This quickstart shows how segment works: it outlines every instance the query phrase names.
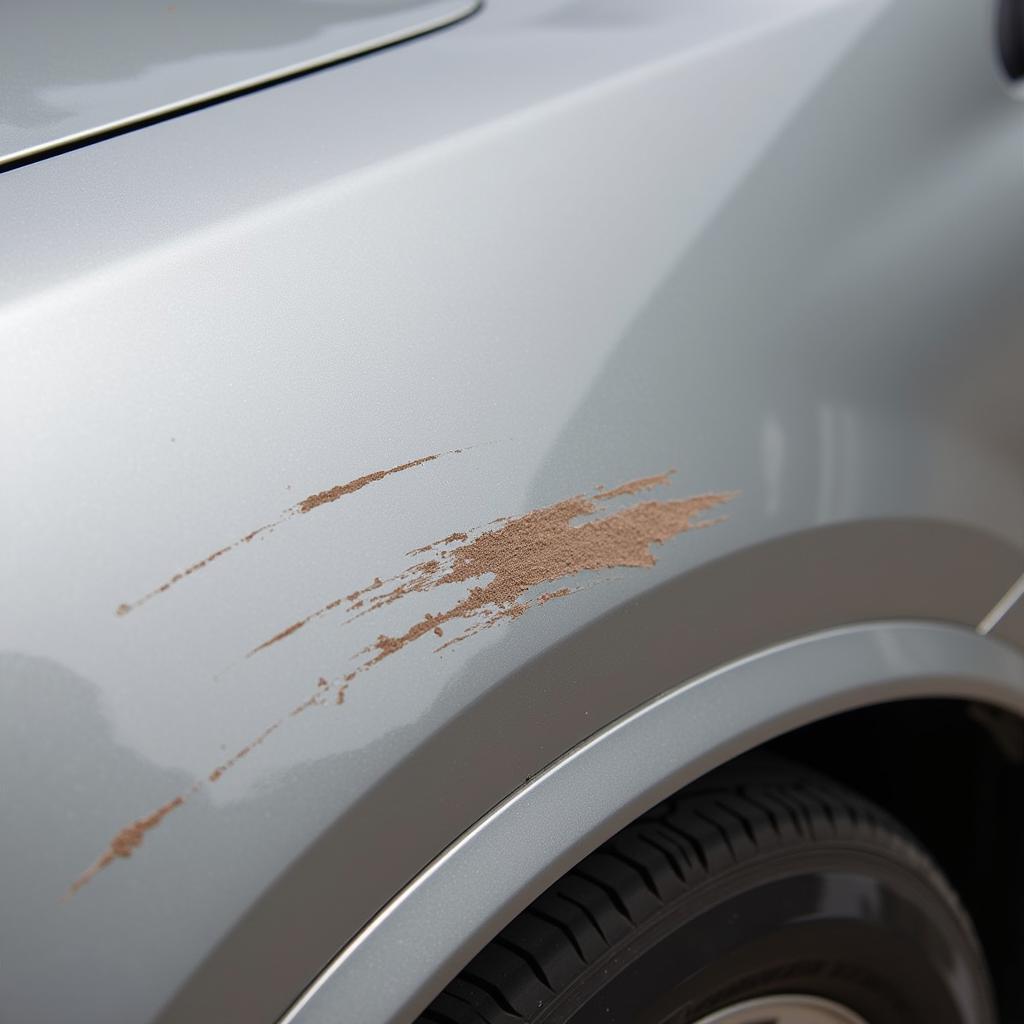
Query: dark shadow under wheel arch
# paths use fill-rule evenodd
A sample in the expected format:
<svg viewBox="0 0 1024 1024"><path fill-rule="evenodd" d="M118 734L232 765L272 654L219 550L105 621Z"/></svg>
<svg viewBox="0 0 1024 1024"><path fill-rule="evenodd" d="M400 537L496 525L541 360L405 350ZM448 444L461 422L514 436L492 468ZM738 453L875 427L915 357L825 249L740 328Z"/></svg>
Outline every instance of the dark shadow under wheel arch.
<svg viewBox="0 0 1024 1024"><path fill-rule="evenodd" d="M568 872L485 948L432 1005L421 1019L439 1024L509 1024L513 1022L690 1021L724 1004L798 983L812 993L864 1004L874 1020L991 1021L983 961L968 918L939 872L906 831L881 809L824 776L756 752L713 772L643 815ZM875 919L811 921L821 885L845 886L865 901L875 886L904 918L890 936ZM937 964L952 949L973 983L969 1007L944 989ZM911 989L887 973L886 964L900 958ZM932 930L936 932L916 961L911 937ZM734 947L735 930L730 914L750 930ZM782 943L766 922L780 912ZM786 918L787 909L808 901L802 917ZM708 945L708 962L700 961L700 945ZM673 976L686 963L681 981Z"/></svg>

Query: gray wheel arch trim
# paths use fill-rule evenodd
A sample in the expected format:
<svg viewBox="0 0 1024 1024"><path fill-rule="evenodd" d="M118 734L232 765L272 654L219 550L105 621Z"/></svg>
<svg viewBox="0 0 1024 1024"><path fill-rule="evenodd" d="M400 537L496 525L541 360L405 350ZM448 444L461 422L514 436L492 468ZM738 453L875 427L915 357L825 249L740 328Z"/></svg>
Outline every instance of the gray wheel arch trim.
<svg viewBox="0 0 1024 1024"><path fill-rule="evenodd" d="M338 1020L398 1024L411 1021L482 946L549 885L609 837L665 797L716 766L765 741L800 726L854 708L893 700L934 697L968 698L1024 713L1024 654L996 639L956 626L910 622L886 622L826 631L761 651L678 686L599 731L511 795L462 836L389 902L325 969L282 1020L282 1024L336 1024Z"/></svg>

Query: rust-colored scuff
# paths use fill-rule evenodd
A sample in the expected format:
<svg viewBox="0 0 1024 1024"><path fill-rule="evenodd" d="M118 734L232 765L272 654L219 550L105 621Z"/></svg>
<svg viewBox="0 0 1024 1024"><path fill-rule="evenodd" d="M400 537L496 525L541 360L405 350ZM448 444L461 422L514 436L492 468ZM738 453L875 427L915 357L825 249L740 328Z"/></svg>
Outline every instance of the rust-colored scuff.
<svg viewBox="0 0 1024 1024"><path fill-rule="evenodd" d="M412 567L393 590L373 599L381 605L412 593L426 591L451 583L467 583L491 577L481 585L472 586L468 595L441 613L425 616L397 636L381 635L372 647L372 655L359 669L370 668L428 632L455 619L470 619L479 615L487 619L519 617L527 609L519 600L531 588L565 579L586 570L654 566L655 559L651 549L682 532L711 524L696 518L730 500L732 494L709 494L679 500L645 501L596 519L583 519L598 510L593 497L578 496L509 520L497 529L483 533L452 551L442 564L437 558ZM668 475L656 481L652 478L615 488L618 495L631 494L665 483Z"/></svg>
<svg viewBox="0 0 1024 1024"><path fill-rule="evenodd" d="M295 707L289 713L289 717L294 718L301 714L310 708L316 706L322 706L324 702L324 698L319 690L306 700Z"/></svg>
<svg viewBox="0 0 1024 1024"><path fill-rule="evenodd" d="M186 797L179 795L145 817L138 819L118 832L112 839L107 849L96 862L81 875L70 887L65 898L70 898L97 875L101 871L119 858L128 858L140 847L147 833L161 823L166 816L184 804Z"/></svg>
<svg viewBox="0 0 1024 1024"><path fill-rule="evenodd" d="M311 622L321 618L340 607L343 603L347 603L347 611L357 613L344 620L346 624L366 613L360 610L364 608L365 598L361 596L379 589L386 583L378 577L369 585L342 598L335 599L286 628L247 652L246 657L248 658L266 649L293 634ZM366 611L376 610L377 605L372 605ZM387 582L394 582L390 578Z"/></svg>
<svg viewBox="0 0 1024 1024"><path fill-rule="evenodd" d="M243 538L239 541L218 550L174 575L167 581L132 604L124 603L120 604L116 610L116 614L122 617L154 597L166 592L175 584L204 568L240 544L247 543L247 539ZM248 535L249 539L271 527L266 526Z"/></svg>
<svg viewBox="0 0 1024 1024"><path fill-rule="evenodd" d="M635 480L589 495L578 495L522 515L494 521L500 525L472 535L460 531L415 551L433 556L411 566L384 585L379 576L368 586L347 595L347 611L352 612L358 599L361 609L345 622L382 608L414 593L421 593L452 584L470 584L470 592L446 610L424 616L397 635L382 635L360 654L368 656L355 672L363 672L429 632L440 636L444 626L455 619L471 622L468 629L439 648L445 648L501 620L518 617L535 603L521 600L529 590L569 578L583 571L625 567L648 567L656 564L652 548L685 531L720 521L698 518L734 498L734 493L712 493L681 499L643 501L600 516L598 502L646 492L669 483L673 470ZM279 633L250 652L255 653L291 635L296 629L340 606L335 600ZM564 586L537 599L536 605L567 594ZM453 545L450 550L436 552L438 545Z"/></svg>
<svg viewBox="0 0 1024 1024"><path fill-rule="evenodd" d="M517 618L533 607L542 606L550 601L570 596L597 585L596 582L583 586L563 587L551 592L543 592L534 600L517 602L508 608L489 614L486 619L474 623L444 643L433 649L436 654L458 644L507 619Z"/></svg>
<svg viewBox="0 0 1024 1024"><path fill-rule="evenodd" d="M152 599L168 591L177 583L205 568L215 560L236 549L251 542L263 533L271 532L290 519L303 515L392 475L432 462L446 455L461 454L465 449L455 449L450 451L434 453L385 469L366 474L347 482L310 495L287 509L275 520L249 532L237 540L215 551L172 576L164 583L132 602L122 602L115 610L117 616L123 617Z"/></svg>
<svg viewBox="0 0 1024 1024"><path fill-rule="evenodd" d="M253 654L292 635L305 624L344 605L353 614L345 622L374 612L412 594L432 591L452 584L470 589L443 611L425 614L396 635L380 634L375 642L355 656L363 661L333 684L321 675L311 695L206 776L206 784L213 784L290 719L313 707L326 705L334 685L336 705L344 704L349 685L358 676L427 634L443 637L446 625L457 620L466 626L434 650L441 651L501 622L521 617L528 610L571 595L593 584L571 587L562 582L586 571L653 566L656 562L653 549L682 533L720 523L722 518L705 518L706 514L732 500L738 492L715 492L681 499L645 500L609 512L597 502L639 494L667 484L674 470L585 495L578 495L516 517L502 517L480 531L458 532L417 550L415 554L433 554L386 581L377 575L370 584L333 601L283 630L249 653ZM146 833L204 785L197 781L190 791L123 829L112 839L106 852L69 888L70 897L115 859L128 857L140 846ZM563 584L530 598L529 591L558 583ZM426 458L394 468L391 473L430 460ZM369 474L360 487L386 474Z"/></svg>
<svg viewBox="0 0 1024 1024"><path fill-rule="evenodd" d="M120 830L113 838L104 854L72 884L65 896L67 900L118 858L127 858L141 845L146 833L157 825L173 810L184 805L187 800L203 788L203 781L196 781L188 792L178 796L149 815ZM324 705L331 685L322 675L317 681L317 689L309 698L295 707L284 717L274 722L232 756L209 773L205 780L206 784L212 785L218 782L227 772L260 746L290 718L295 717L311 707ZM336 699L338 704L343 703L347 684L339 687Z"/></svg>
<svg viewBox="0 0 1024 1024"><path fill-rule="evenodd" d="M287 627L251 651L249 655L257 653L262 650L287 637L303 627L309 620L312 616L298 621ZM324 612L331 610L331 606L325 606ZM332 603L335 608L338 603Z"/></svg>
<svg viewBox="0 0 1024 1024"><path fill-rule="evenodd" d="M266 729L257 737L244 746L232 757L212 771L207 778L209 783L215 783L229 770L236 764L264 742L274 732L281 726L282 722L278 720Z"/></svg>
<svg viewBox="0 0 1024 1024"><path fill-rule="evenodd" d="M663 485L667 484L676 471L672 469L663 473L628 482L609 490L602 488L594 496L600 500L607 500L626 495L632 495L651 490Z"/></svg>
<svg viewBox="0 0 1024 1024"><path fill-rule="evenodd" d="M401 472L438 459L443 453L434 453L385 470L376 471L357 478L344 484L339 485L306 497L294 507L298 513L305 514L322 505L333 502L346 495L359 490L390 475Z"/></svg>
<svg viewBox="0 0 1024 1024"><path fill-rule="evenodd" d="M443 546L467 540L469 536L464 532L455 532L445 537L405 553L410 556L422 554L433 551Z"/></svg>

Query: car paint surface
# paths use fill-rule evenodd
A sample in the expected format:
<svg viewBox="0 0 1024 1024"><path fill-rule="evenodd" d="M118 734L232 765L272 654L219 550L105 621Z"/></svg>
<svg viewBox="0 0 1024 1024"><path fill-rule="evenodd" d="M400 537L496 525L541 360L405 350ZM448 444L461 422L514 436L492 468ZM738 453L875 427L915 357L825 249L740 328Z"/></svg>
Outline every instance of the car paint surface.
<svg viewBox="0 0 1024 1024"><path fill-rule="evenodd" d="M6 8L0 43L0 64L3 68L3 102L0 108L0 166L165 113L235 93L335 62L454 23L479 6L472 0L378 0L370 4L349 0L248 2L241 17L236 5L217 2L138 0L129 4L100 0L85 3L63 0L39 0Z"/></svg>
<svg viewBox="0 0 1024 1024"><path fill-rule="evenodd" d="M589 735L686 679L786 639L856 622L918 618L975 628L1024 568L1024 291L1024 110L992 60L990 5L982 0L815 0L594 3L495 0L470 20L424 39L1 175L0 452L3 470L0 761L1 1004L11 1019L273 1021L394 893L485 813ZM564 582L582 588L445 650L423 637L340 686L377 642L453 606L447 590L414 592L346 624L328 614L248 658L260 644L334 600L404 572L432 541L674 469L664 486L615 505L736 491L719 522L656 545L657 565L586 572ZM69 889L117 837L184 794L188 797L74 894ZM124 615L116 611L271 522L277 523ZM437 454L298 515L307 497ZM324 678L333 699L292 717ZM248 747L222 779L209 776Z"/></svg>

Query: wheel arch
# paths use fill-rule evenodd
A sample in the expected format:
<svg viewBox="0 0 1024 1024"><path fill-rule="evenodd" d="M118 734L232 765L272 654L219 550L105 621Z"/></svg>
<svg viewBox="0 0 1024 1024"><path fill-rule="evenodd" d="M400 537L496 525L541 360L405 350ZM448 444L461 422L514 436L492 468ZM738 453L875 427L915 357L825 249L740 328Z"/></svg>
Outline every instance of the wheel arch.
<svg viewBox="0 0 1024 1024"><path fill-rule="evenodd" d="M363 777L357 800L320 832L296 837L296 853L227 932L159 1014L161 1024L200 1017L257 1016L278 1020L391 904L468 832L602 732L691 681L693 708L723 735L725 746L693 769L695 774L804 723L855 706L896 697L888 683L913 669L866 675L844 683L818 675L819 687L788 696L773 678L760 687L762 730L746 737L710 682L799 638L816 638L858 623L913 621L950 624L968 637L1024 567L1024 551L1006 539L968 523L918 518L869 518L826 524L727 547L723 554L672 569L663 580L639 589L595 617L571 602L552 602L550 616L527 616L448 676L425 674L421 684L434 698L428 712L410 721L406 715L375 744L323 763L313 761L288 783L296 789L330 785L329 774ZM844 705L840 691L859 684L866 688L856 701ZM526 654L533 630L543 631L547 641ZM690 539L714 538L710 529ZM389 1020L365 1013L360 1020Z"/></svg>
<svg viewBox="0 0 1024 1024"><path fill-rule="evenodd" d="M812 724L839 720L842 716L903 701L955 700L1024 720L1024 654L1002 642L956 625L886 621L828 630L763 650L689 681L652 700L593 735L528 782L463 835L395 897L331 963L287 1014L283 1024L314 1024L341 1019L409 1022L479 949L550 884L602 842L665 797L710 770L755 747L798 736ZM978 722L992 736L993 722Z"/></svg>

